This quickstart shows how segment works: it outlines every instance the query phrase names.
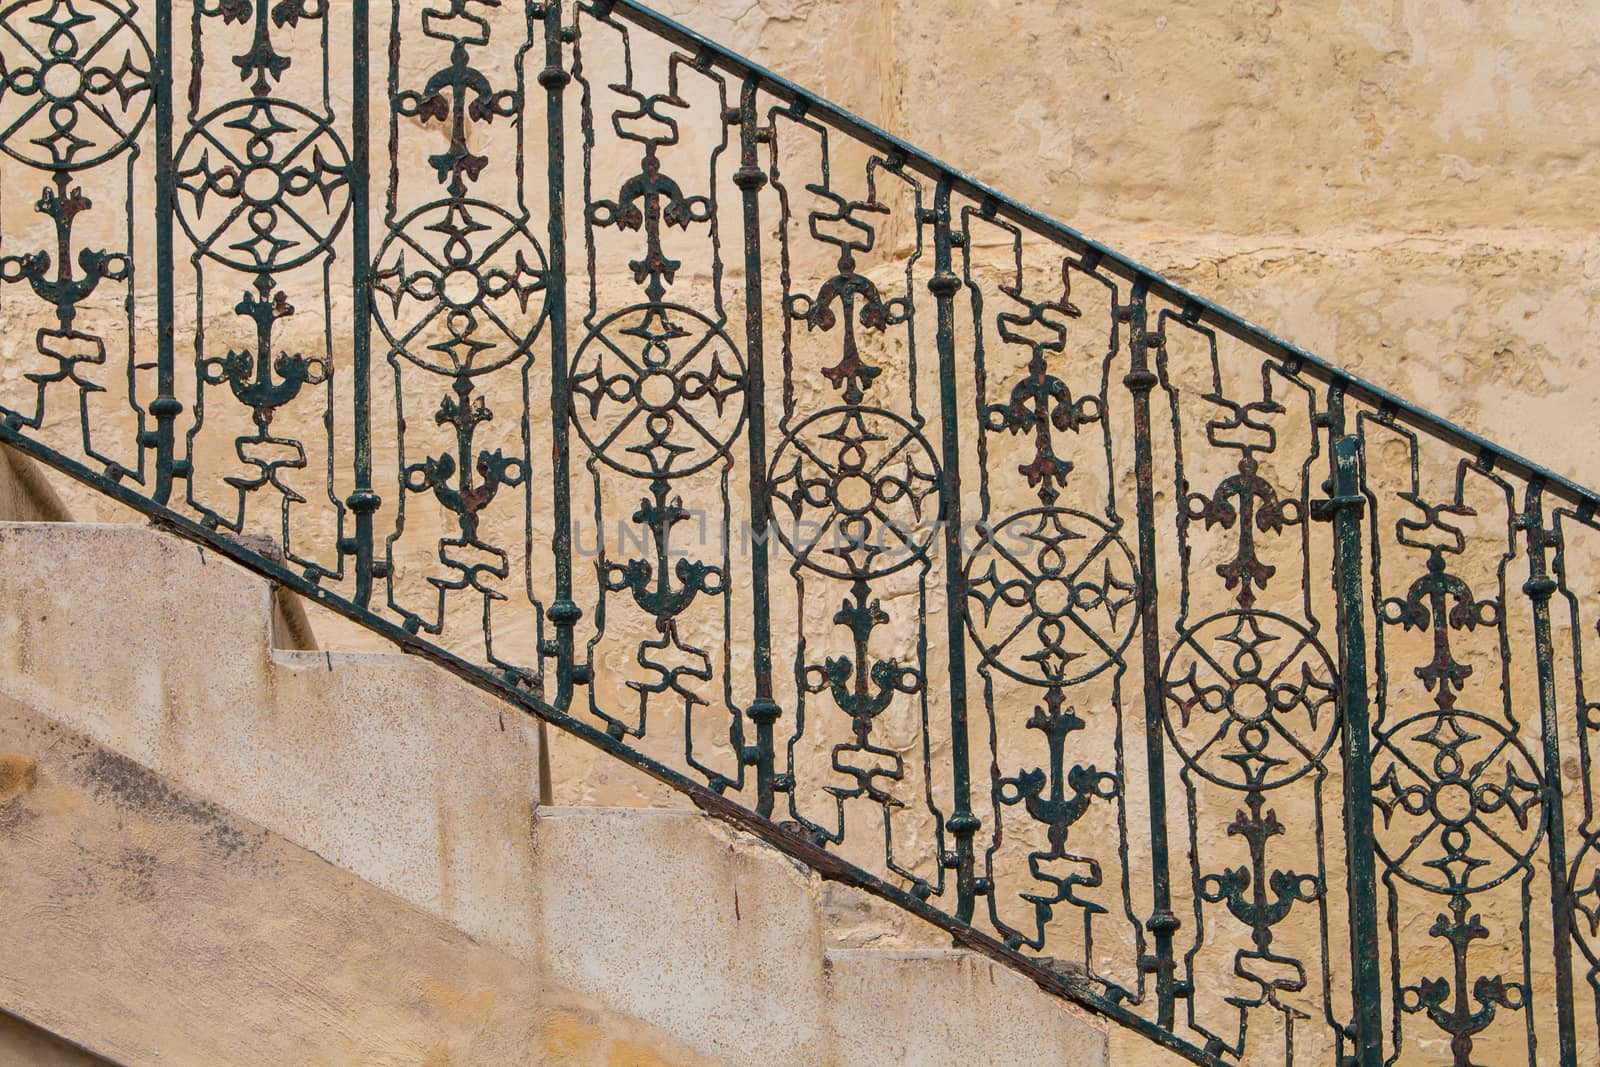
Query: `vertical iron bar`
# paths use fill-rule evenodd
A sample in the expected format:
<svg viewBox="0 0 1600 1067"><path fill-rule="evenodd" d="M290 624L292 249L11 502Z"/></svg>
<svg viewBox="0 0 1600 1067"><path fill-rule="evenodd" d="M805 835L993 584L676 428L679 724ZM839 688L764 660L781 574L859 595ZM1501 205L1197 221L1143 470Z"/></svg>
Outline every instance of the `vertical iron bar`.
<svg viewBox="0 0 1600 1067"><path fill-rule="evenodd" d="M372 462L370 376L371 334L370 311L370 111L369 60L370 43L369 0L352 0L352 138L351 179L353 319L351 376L353 394L354 472L355 488L347 502L354 515L355 603L364 609L370 605L373 579L373 516L382 501L372 488Z"/></svg>
<svg viewBox="0 0 1600 1067"><path fill-rule="evenodd" d="M944 534L947 577L947 647L949 656L953 811L946 824L954 840L954 849L944 863L956 871L957 919L970 923L975 909L974 837L981 824L971 809L968 725L965 615L967 592L962 544L958 383L960 379L956 354L954 298L962 283L952 268L952 247L956 240L951 231L950 201L952 181L943 175L937 183L931 221L934 231L935 270L927 285L935 297L937 309L936 337L940 363L942 452L941 519Z"/></svg>
<svg viewBox="0 0 1600 1067"><path fill-rule="evenodd" d="M165 2L155 3L155 47L154 94L156 155L157 394L149 405L149 413L158 421L153 442L156 452L152 498L159 504L168 504L177 470L175 459L175 421L184 408L176 396L174 237L174 220L176 212L176 182L174 152L173 47L173 5Z"/></svg>
<svg viewBox="0 0 1600 1067"><path fill-rule="evenodd" d="M1154 497L1154 455L1149 396L1160 380L1148 361L1151 342L1147 334L1148 281L1142 277L1133 283L1128 305L1119 312L1129 326L1130 369L1123 381L1133 399L1135 467L1140 579L1140 616L1146 753L1150 806L1151 872L1154 910L1145 925L1155 939L1155 956L1140 961L1142 970L1155 973L1159 1027L1170 1030L1175 1027L1175 1000L1179 992L1173 943L1181 924L1171 905L1170 871L1164 755L1164 699L1161 673L1157 536Z"/></svg>
<svg viewBox="0 0 1600 1067"><path fill-rule="evenodd" d="M1344 392L1336 385L1329 393L1330 459L1331 475L1324 516L1332 520L1335 542L1334 585L1340 665L1340 704L1343 714L1344 804L1354 1020L1352 1037L1356 1051L1350 1062L1361 1067L1382 1067L1383 1058L1375 844L1372 811L1370 706L1368 688L1369 678L1364 627L1362 555L1362 518L1365 502L1360 483L1358 438L1345 432Z"/></svg>
<svg viewBox="0 0 1600 1067"><path fill-rule="evenodd" d="M560 0L552 0L543 6L546 62L537 79L547 92L547 172L549 252L546 285L549 307L553 457L552 498L552 549L554 557L556 594L548 613L556 632L557 684L555 707L564 712L570 708L577 673L574 661L574 629L583 612L573 599L572 570L571 487L569 473L570 431L570 401L568 377L566 279L565 176L564 158L565 142L563 94L572 77L563 64L563 45L566 38Z"/></svg>
<svg viewBox="0 0 1600 1067"><path fill-rule="evenodd" d="M1528 485L1522 524L1527 540L1530 574L1522 589L1532 603L1545 781L1544 813L1548 843L1560 1067L1576 1067L1578 1061L1572 971L1572 904L1568 891L1568 870L1561 785L1560 730L1549 603L1558 586L1547 570L1547 549L1555 543L1554 533L1545 529L1542 508L1543 485L1536 480Z"/></svg>
<svg viewBox="0 0 1600 1067"><path fill-rule="evenodd" d="M740 128L741 166L732 177L735 185L742 190L744 224L747 381L750 468L749 473L755 698L747 712L757 731L753 756L756 770L758 814L770 818L774 808L774 726L782 711L773 696L769 586L767 450L765 412L764 329L760 192L769 180L759 165L758 146L762 139L756 112L757 81L751 77L743 82L737 116Z"/></svg>

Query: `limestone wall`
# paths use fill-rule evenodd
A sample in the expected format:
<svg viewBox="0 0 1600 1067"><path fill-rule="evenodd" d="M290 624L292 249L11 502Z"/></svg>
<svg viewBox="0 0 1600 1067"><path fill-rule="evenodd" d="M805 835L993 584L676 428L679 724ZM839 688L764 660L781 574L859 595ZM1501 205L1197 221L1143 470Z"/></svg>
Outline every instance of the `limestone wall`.
<svg viewBox="0 0 1600 1067"><path fill-rule="evenodd" d="M1593 205L1600 188L1600 22L1585 0L1340 0L1084 4L1034 0L676 1L660 7L714 39L725 41L941 158L1311 350L1583 482L1600 482L1600 449L1571 431L1600 397L1600 377L1588 372L1600 283Z"/></svg>

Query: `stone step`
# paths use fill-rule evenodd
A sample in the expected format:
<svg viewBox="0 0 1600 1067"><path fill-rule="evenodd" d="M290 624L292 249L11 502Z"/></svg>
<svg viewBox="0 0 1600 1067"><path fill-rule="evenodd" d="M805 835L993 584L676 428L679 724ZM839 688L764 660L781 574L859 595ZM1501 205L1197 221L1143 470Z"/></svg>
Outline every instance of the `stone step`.
<svg viewBox="0 0 1600 1067"><path fill-rule="evenodd" d="M0 690L194 793L218 803L507 952L526 954L534 798L538 797L538 730L529 720L427 663L402 655L275 650L269 639L272 591L268 582L188 542L135 525L0 524Z"/></svg>
<svg viewBox="0 0 1600 1067"><path fill-rule="evenodd" d="M539 806L539 741L535 723L430 664L406 656L290 651L272 648L270 583L186 542L140 527L0 523L0 692L12 721L36 716L107 754L106 768L134 769L224 818L315 857L350 879L522 968L521 990L555 990L627 1020L705 1063L825 1065L882 1062L947 1065L993 1062L1097 1065L1106 1060L1105 1026L1002 968L961 951L908 952L839 948L833 917L870 915L884 903L820 879L782 854L692 811ZM258 886L228 883L229 901L188 900L206 879L199 859L185 861L195 884L161 890L184 908L215 907L217 923L239 925L235 900L260 902ZM94 876L120 881L109 852L35 883L35 895ZM113 919L120 905L103 896L55 938L66 959L85 944L65 935ZM299 890L277 902L288 916L343 906ZM591 1048L609 1029L574 1024L572 1047ZM195 1025L173 1005L148 1004L162 1024ZM240 960L209 943L201 955L236 970ZM374 982L392 965L370 951L364 958ZM61 992L49 983L28 1004L35 1013ZM195 981L192 965L177 959L161 965ZM444 1064L479 1060L401 1058L380 1062ZM100 788L94 775L77 779L79 791ZM164 1056L160 1062L234 1063ZM418 1013L439 1008L412 997ZM270 924L252 937L273 940Z"/></svg>
<svg viewBox="0 0 1600 1067"><path fill-rule="evenodd" d="M536 915L551 980L674 1035L697 1034L694 1045L729 1063L846 1065L915 1064L924 1067L963 1067L991 1063L1030 1067L1087 1067L1106 1064L1106 1035L1103 1023L1050 996L1016 973L965 950L827 949L822 883L814 874L777 852L693 812L587 808L542 808L536 836L536 860L542 871Z"/></svg>
<svg viewBox="0 0 1600 1067"><path fill-rule="evenodd" d="M0 932L0 1008L40 1031L63 1038L93 1055L59 1061L63 1067L107 1063L129 1067L494 1067L618 1063L678 1067L705 1062L694 1050L550 983L528 963L476 941L453 925L149 770L135 761L13 701L0 699L0 896L7 910ZM0 1062L33 1049L0 1030Z"/></svg>
<svg viewBox="0 0 1600 1067"><path fill-rule="evenodd" d="M0 1012L0 1067L123 1067L114 1062L95 1055L49 1032L8 1013Z"/></svg>

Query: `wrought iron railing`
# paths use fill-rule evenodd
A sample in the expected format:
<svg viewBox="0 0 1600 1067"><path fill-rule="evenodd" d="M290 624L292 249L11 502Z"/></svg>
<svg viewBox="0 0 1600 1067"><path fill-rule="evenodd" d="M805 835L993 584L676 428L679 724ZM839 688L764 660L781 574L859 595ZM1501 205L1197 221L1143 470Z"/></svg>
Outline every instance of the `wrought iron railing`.
<svg viewBox="0 0 1600 1067"><path fill-rule="evenodd" d="M1200 1063L1591 1063L1600 1040L1600 706L1587 700L1600 659L1600 523L1595 496L1279 340L628 0L543 5L504 0L226 0L17 0L0 9L0 295L7 331L0 439L645 770L823 872L896 901L980 950ZM281 565L223 536L243 529L275 533Z"/></svg>

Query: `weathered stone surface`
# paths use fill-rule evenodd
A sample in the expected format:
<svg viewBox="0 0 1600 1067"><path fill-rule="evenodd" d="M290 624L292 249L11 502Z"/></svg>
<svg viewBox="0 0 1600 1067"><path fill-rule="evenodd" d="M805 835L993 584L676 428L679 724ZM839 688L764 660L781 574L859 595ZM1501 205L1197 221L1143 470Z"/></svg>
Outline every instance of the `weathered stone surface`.
<svg viewBox="0 0 1600 1067"><path fill-rule="evenodd" d="M539 790L537 730L530 721L430 666L406 656L272 650L267 643L270 585L213 554L141 527L11 523L0 528L0 691L36 706L116 752L270 829L506 951L526 953L532 814Z"/></svg>
<svg viewBox="0 0 1600 1067"><path fill-rule="evenodd" d="M0 802L8 801L32 789L37 782L37 762L29 756L13 753L2 753L0 757Z"/></svg>
<svg viewBox="0 0 1600 1067"><path fill-rule="evenodd" d="M830 1022L839 1038L834 1063L839 1067L862 1067L889 1062L932 1067L957 1067L988 1062L1002 1054L1007 1067L1104 1067L1109 1062L1103 1036L1087 1029L1064 1004L1042 994L1027 979L999 965L966 952L947 950L906 951L830 950L826 959ZM976 1018L988 1021L982 1028L971 1025Z"/></svg>
<svg viewBox="0 0 1600 1067"><path fill-rule="evenodd" d="M1531 4L1510 0L1350 0L1337 4L1238 3L1075 5L1046 0L880 0L839 11L827 3L798 0L674 0L661 8L712 38L728 42L920 147L1089 232L1108 237L1160 234L1312 235L1510 225L1571 231L1600 186L1600 164L1582 143L1600 111L1600 79L1593 62L1600 31L1583 0Z"/></svg>
<svg viewBox="0 0 1600 1067"><path fill-rule="evenodd" d="M379 888L483 943L496 960L517 962L519 977L590 998L569 1010L538 1014L526 1034L558 1063L685 1063L625 1037L587 1002L643 1021L693 1052L694 1062L834 1064L846 1044L862 1041L858 1013L837 1026L825 955L828 944L913 947L939 943L935 930L853 890L825 885L781 855L693 812L545 808L535 820L537 739L532 727L431 666L405 657L273 650L267 647L268 586L235 565L138 526L0 525L0 689L18 738L0 729L0 803L30 811L54 797L62 775L49 760L65 759L83 799L62 813L62 834L89 834L89 809L156 826L134 844L157 858L131 863L147 900L173 900L189 889L156 882L171 865L162 828L182 827L213 862L240 869L241 886L220 879L215 893L267 894L275 886L294 907L327 910L285 880L278 853L303 849ZM1038 1039L1058 1057L1104 1047L1104 1028L1022 982L1013 1008L1051 1020ZM343 936L296 929L254 936L314 971L324 965L307 947ZM945 999L960 998L978 963L943 952L921 981L953 985ZM199 961L159 968L162 981L192 982L218 950L188 930L172 933ZM180 1002L152 1002L136 1011L119 1001L91 1004L93 1018L141 1015L180 1025ZM352 999L391 969L374 949L344 965ZM93 880L94 862L90 872L41 868L30 894ZM42 1012L61 998L59 988L18 977L17 995ZM84 900L95 921L114 924L122 897ZM216 878L196 859L179 864L196 883ZM243 922L230 911L207 920L225 932ZM988 1019L971 1015L966 1025L984 1042ZM128 927L126 945L157 934ZM41 747L40 732L74 740ZM53 1029L59 1018L30 1014Z"/></svg>
<svg viewBox="0 0 1600 1067"><path fill-rule="evenodd" d="M1499 229L1430 234L1383 234L1330 242L1314 237L1289 238L1266 245L1246 239L1165 241L1150 250L1177 281L1212 297L1333 362L1564 475L1589 485L1600 484L1600 448L1590 435L1573 434L1600 402L1600 375L1591 338L1600 319L1600 241L1593 234L1569 235L1536 230Z"/></svg>
<svg viewBox="0 0 1600 1067"><path fill-rule="evenodd" d="M773 851L731 838L698 814L657 811L552 808L540 811L535 862L541 873L536 911L541 946L552 980L673 1033L696 1033L701 1051L734 1062L824 1063L828 1036L822 967L823 933L811 900L810 878Z"/></svg>
<svg viewBox="0 0 1600 1067"><path fill-rule="evenodd" d="M27 457L7 447L0 446L0 517L8 521L70 521L71 513L57 491L55 481L48 472Z"/></svg>
<svg viewBox="0 0 1600 1067"><path fill-rule="evenodd" d="M542 984L536 969L473 940L461 931L307 851L172 784L139 764L7 699L0 698L0 746L37 757L41 772L36 789L0 804L0 835L8 861L0 867L0 895L8 904L0 969L0 1007L128 1067L159 1064L243 1067L312 1063L322 1067L504 1067L585 1063L684 1065L707 1061L585 999ZM37 1065L99 1062L63 1053L19 1062ZM592 1059L572 1059L575 1031Z"/></svg>
<svg viewBox="0 0 1600 1067"><path fill-rule="evenodd" d="M0 1067L118 1067L108 1061L81 1050L53 1035L9 1014L0 1013Z"/></svg>
<svg viewBox="0 0 1600 1067"><path fill-rule="evenodd" d="M1565 474L1600 483L1600 451L1562 436L1561 427L1585 418L1596 397L1588 360L1600 308L1600 247L1587 220L1600 182L1600 156L1585 144L1600 125L1600 29L1583 0L1534 5L1512 0L1350 0L1337 4L1246 3L1066 5L1049 0L890 0L853 6L848 18L821 2L669 2L663 9L710 37L727 42L911 142L1301 345Z"/></svg>
<svg viewBox="0 0 1600 1067"><path fill-rule="evenodd" d="M1045 994L1023 978L965 951L939 950L825 949L822 915L846 910L868 915L875 904L847 901L854 891L828 886L775 851L746 841L698 813L591 808L541 809L537 835L540 941L551 981L604 1002L730 1064L779 1062L820 1067L889 1062L933 1066L978 1063L1006 1048L1007 1062L1096 1066L1106 1063L1105 1024Z"/></svg>

